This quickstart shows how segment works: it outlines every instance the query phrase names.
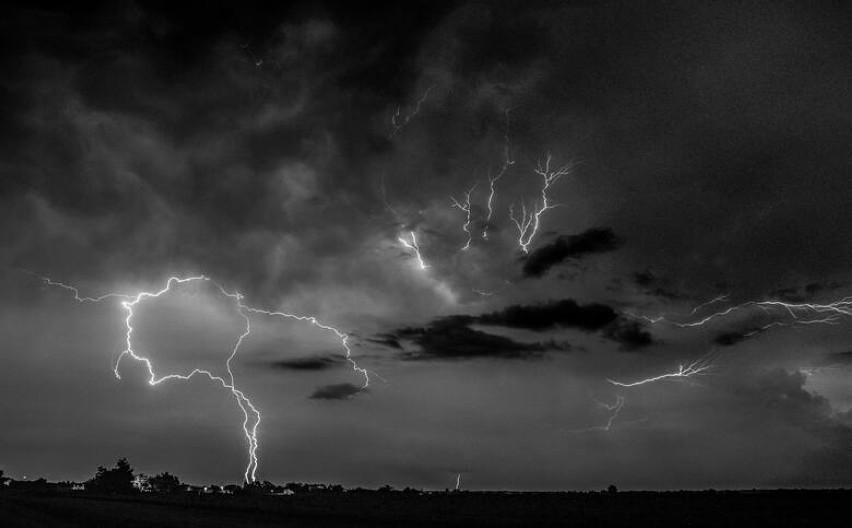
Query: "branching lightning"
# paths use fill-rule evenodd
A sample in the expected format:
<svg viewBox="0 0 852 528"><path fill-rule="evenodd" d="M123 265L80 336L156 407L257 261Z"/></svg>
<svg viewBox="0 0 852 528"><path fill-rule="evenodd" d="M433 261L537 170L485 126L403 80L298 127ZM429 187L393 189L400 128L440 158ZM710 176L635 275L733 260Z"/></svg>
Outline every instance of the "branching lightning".
<svg viewBox="0 0 852 528"><path fill-rule="evenodd" d="M628 314L654 324L659 323L665 323L681 328L691 328L703 326L713 321L738 312L742 312L751 309L759 309L766 315L773 317L783 317L788 319L770 323L756 330L743 335L747 337L760 333L773 327L818 324L839 324L840 319L846 317L852 317L852 296L828 304L808 303L790 303L777 300L755 301L749 301L729 307L694 320L678 321L672 320L665 315L654 317ZM699 308L724 300L721 296L700 306L692 311L693 316Z"/></svg>
<svg viewBox="0 0 852 528"><path fill-rule="evenodd" d="M695 315L698 312L704 308L717 303L722 302L727 300L729 296L728 294L722 294L706 302L701 304L697 306L691 311L691 315Z"/></svg>
<svg viewBox="0 0 852 528"><path fill-rule="evenodd" d="M489 174L488 178L489 184L489 193L487 201L487 213L482 234L482 238L488 240L488 232L489 224L492 218L494 210L493 206L495 195L495 185L503 176L510 166L514 164L514 160L511 159L510 144L510 119L509 114L511 108L505 110L505 120L506 122L504 140L504 158L502 166L496 175L492 176Z"/></svg>
<svg viewBox="0 0 852 528"><path fill-rule="evenodd" d="M409 234L411 239L410 241L406 240L402 237L398 237L398 241L405 247L413 251L420 267L423 271L429 267L424 261L421 254L419 246L417 242L415 232L410 230Z"/></svg>
<svg viewBox="0 0 852 528"><path fill-rule="evenodd" d="M126 312L125 323L125 348L119 356L114 366L114 375L121 380L119 369L121 361L126 355L144 364L148 372L148 384L154 386L169 380L188 380L197 374L205 376L230 391L244 415L243 429L248 445L248 462L244 475L245 482L255 481L258 464L258 429L261 419L261 414L244 392L237 388L231 364L242 344L251 332L251 314L285 318L307 322L321 329L332 332L340 341L345 351L345 357L355 371L364 377L363 389L368 387L370 379L368 371L358 366L351 356L351 350L348 344L349 336L333 327L323 324L314 316L302 316L252 307L243 303L244 296L237 292L229 293L221 286L204 275L183 278L170 277L163 288L154 292L140 292L134 295L115 293L110 293L97 297L82 297L76 287L54 281L46 277L38 276L45 284L72 292L76 301L83 303L97 303L110 298L117 298ZM151 359L134 351L132 338L135 329L133 325L134 310L142 301L159 297L171 291L172 286L191 282L208 282L214 285L221 294L233 300L238 312L245 321L245 330L238 338L225 364L228 375L227 379L203 369L194 369L187 374L175 373L158 376Z"/></svg>
<svg viewBox="0 0 852 528"><path fill-rule="evenodd" d="M620 382L607 378L608 382L613 385L629 388L649 384L668 379L682 379L700 375L708 370L712 367L712 363L705 357L692 362L685 366L680 364L678 369L672 372L631 382Z"/></svg>
<svg viewBox="0 0 852 528"><path fill-rule="evenodd" d="M606 410L610 414L605 425L595 426L579 429L573 429L568 432L575 433L584 433L597 431L606 432L610 431L615 421L626 402L626 398L620 395L616 395L616 399L614 403L610 404L605 403L592 398L598 406Z"/></svg>
<svg viewBox="0 0 852 528"><path fill-rule="evenodd" d="M453 197L451 197L452 206L457 208L466 214L466 220L462 227L467 236L466 244L460 250L465 251L469 249L472 241L472 232L470 231L471 217L471 195L476 186L476 183L466 191L464 201L460 202Z"/></svg>
<svg viewBox="0 0 852 528"><path fill-rule="evenodd" d="M428 98L431 91L438 85L433 84L429 86L418 100L412 110L403 116L401 106L397 106L395 113L391 117L391 131L388 138L391 139L404 128L406 127L413 117L414 118L420 111L422 106Z"/></svg>
<svg viewBox="0 0 852 528"><path fill-rule="evenodd" d="M516 218L514 208L511 204L509 210L509 218L515 224L519 235L518 242L519 246L524 253L528 253L528 249L539 229L542 215L547 211L557 207L561 204L550 203L548 196L548 189L563 176L570 174L575 164L569 163L555 169L551 169L552 154L548 153L543 163L540 159L533 171L542 177L541 201L534 201L532 210L528 211L526 205L522 202L520 218Z"/></svg>

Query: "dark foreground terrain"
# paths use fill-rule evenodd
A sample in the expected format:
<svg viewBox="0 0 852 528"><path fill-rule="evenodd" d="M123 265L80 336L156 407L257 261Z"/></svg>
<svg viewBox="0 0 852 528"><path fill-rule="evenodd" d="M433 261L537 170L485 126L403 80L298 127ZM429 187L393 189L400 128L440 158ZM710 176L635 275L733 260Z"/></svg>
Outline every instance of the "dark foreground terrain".
<svg viewBox="0 0 852 528"><path fill-rule="evenodd" d="M565 493L485 493L471 492L423 494L408 493L355 492L332 494L309 494L288 496L168 495L141 494L129 497L95 496L79 492L37 493L10 490L0 492L0 527L54 527L99 526L143 527L308 526L485 526L550 525L577 526L848 526L852 507L852 491L671 492Z"/></svg>

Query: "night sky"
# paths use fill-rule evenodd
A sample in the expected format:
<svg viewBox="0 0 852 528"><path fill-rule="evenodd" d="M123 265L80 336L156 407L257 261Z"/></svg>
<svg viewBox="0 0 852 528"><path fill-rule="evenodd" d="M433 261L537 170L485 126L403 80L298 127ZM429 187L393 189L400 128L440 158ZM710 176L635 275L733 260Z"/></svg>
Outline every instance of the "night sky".
<svg viewBox="0 0 852 528"><path fill-rule="evenodd" d="M852 293L852 30L852 10L827 2L521 2L402 2L392 5L319 2L174 7L168 2L117 2L64 7L35 1L3 8L0 25L0 466L8 476L84 480L124 455L142 473L169 471L194 484L241 482L248 459L242 412L230 391L202 375L149 386L145 364L124 354L127 313L120 297L80 303L70 289L49 285L42 277L78 288L81 297L161 291L170 277L206 276L140 302L133 308L133 351L149 359L158 375L187 374L198 367L220 375L246 323L231 292L241 292L244 306L308 317L347 336L352 358L370 379L353 369L338 334L306 321L248 313L252 328L232 362L235 383L260 411L258 479L339 483L347 486L453 488L458 474L463 488L537 490L730 488L852 486L852 305L833 305ZM538 230L521 235L510 214L522 224L538 211ZM693 365L697 374L634 384ZM747 304L719 317L704 318L754 300L785 304Z"/></svg>

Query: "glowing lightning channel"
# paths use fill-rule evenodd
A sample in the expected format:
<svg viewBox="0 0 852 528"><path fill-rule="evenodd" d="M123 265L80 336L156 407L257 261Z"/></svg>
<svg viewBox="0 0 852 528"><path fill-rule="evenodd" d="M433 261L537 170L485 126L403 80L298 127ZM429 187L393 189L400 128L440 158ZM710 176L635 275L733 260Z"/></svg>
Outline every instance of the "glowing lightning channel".
<svg viewBox="0 0 852 528"><path fill-rule="evenodd" d="M421 255L420 249L416 239L415 232L410 230L411 241L407 241L402 236L398 237L398 241L405 247L413 251L420 267L423 271L429 267L424 261Z"/></svg>
<svg viewBox="0 0 852 528"><path fill-rule="evenodd" d="M549 202L547 190L563 176L570 174L574 166L572 162L555 169L551 169L552 154L548 153L544 162L539 160L534 172L542 177L541 202L534 202L532 211L528 211L525 204L521 204L522 208L520 218L515 217L514 207L510 204L509 213L509 218L515 225L519 234L518 242L519 246L524 253L528 253L528 249L539 229L542 215L547 211L560 206Z"/></svg>
<svg viewBox="0 0 852 528"><path fill-rule="evenodd" d="M458 473L457 476L455 488L456 492L460 490L460 483L461 473Z"/></svg>
<svg viewBox="0 0 852 528"><path fill-rule="evenodd" d="M255 482L258 465L258 429L261 419L261 414L244 392L237 388L231 365L243 342L251 334L251 320L248 314L259 314L275 317L281 317L308 322L317 327L333 333L340 341L345 351L345 356L352 366L353 370L364 376L363 389L368 388L370 379L368 371L358 366L351 356L351 350L348 344L349 336L333 327L320 323L315 316L301 316L251 307L243 303L244 296L237 292L231 293L204 275L183 278L170 277L162 289L155 292L141 292L134 295L114 293L105 294L99 297L81 297L78 288L38 276L47 285L64 289L73 293L75 300L82 303L87 302L97 303L110 298L122 299L121 305L127 313L125 320L125 341L126 347L119 356L114 366L114 375L121 380L119 369L121 361L126 355L145 365L149 375L148 384L154 386L168 380L188 380L197 374L207 376L210 380L218 383L231 392L244 415L243 429L248 445L249 460L244 475L245 482ZM240 314L246 322L245 330L238 338L226 363L228 379L215 375L207 370L197 368L186 374L169 374L159 377L155 372L153 362L148 358L137 353L132 344L134 308L144 300L159 297L170 291L173 285L189 283L189 282L201 281L213 283L220 293L234 301Z"/></svg>
<svg viewBox="0 0 852 528"><path fill-rule="evenodd" d="M691 311L691 315L695 315L696 313L704 308L717 303L722 302L727 300L729 296L728 294L721 294L714 298L697 306Z"/></svg>
<svg viewBox="0 0 852 528"><path fill-rule="evenodd" d="M487 201L487 213L483 229L482 236L484 240L488 240L488 227L493 215L493 205L495 194L495 184L503 177L509 166L514 164L514 160L511 159L510 144L510 120L509 113L511 108L505 110L505 119L506 123L504 139L504 159L503 164L498 173L494 176L489 175L489 195Z"/></svg>
<svg viewBox="0 0 852 528"><path fill-rule="evenodd" d="M683 328L700 327L710 322L736 312L744 311L750 308L757 308L770 316L789 316L789 321L776 321L750 334L758 333L774 326L808 325L815 324L837 324L840 319L846 317L852 317L852 295L828 304L806 303L789 303L777 300L755 301L748 301L737 305L731 306L719 311L692 321L679 322L671 320L665 315L654 317L631 315L652 323L664 323Z"/></svg>
<svg viewBox="0 0 852 528"><path fill-rule="evenodd" d="M471 195L476 186L476 183L466 191L464 202L459 202L453 197L451 197L452 207L455 207L466 213L466 221L462 227L463 231L467 234L467 240L465 245L461 249L461 251L465 251L470 248L472 240L472 232L470 231L471 217Z"/></svg>
<svg viewBox="0 0 852 528"><path fill-rule="evenodd" d="M607 378L608 382L614 385L622 387L634 387L649 384L668 379L688 378L694 376L700 375L712 367L712 363L705 358L701 358L685 366L679 365L678 369L673 372L632 382L620 382Z"/></svg>
<svg viewBox="0 0 852 528"><path fill-rule="evenodd" d="M416 103L412 111L403 116L401 106L398 106L393 116L391 116L391 131L388 138L391 139L404 128L408 125L412 118L419 114L421 107L428 98L430 93L438 84L433 84L428 87L420 98Z"/></svg>
<svg viewBox="0 0 852 528"><path fill-rule="evenodd" d="M597 431L608 432L612 429L613 423L616 419L626 403L626 398L620 395L616 395L616 401L612 404L608 404L604 402L600 402L593 398L596 404L600 407L611 413L606 423L606 425L594 426L581 429L574 429L567 431L571 433L584 433Z"/></svg>

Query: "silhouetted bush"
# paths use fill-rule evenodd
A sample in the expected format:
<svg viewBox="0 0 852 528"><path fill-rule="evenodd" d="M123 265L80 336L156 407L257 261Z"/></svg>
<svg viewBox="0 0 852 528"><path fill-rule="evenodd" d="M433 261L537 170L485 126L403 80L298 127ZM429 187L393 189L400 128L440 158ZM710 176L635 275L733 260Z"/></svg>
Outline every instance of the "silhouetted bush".
<svg viewBox="0 0 852 528"><path fill-rule="evenodd" d="M184 487L181 483L178 477L167 472L164 472L151 477L148 479L148 483L152 490L161 493L172 493L180 490Z"/></svg>
<svg viewBox="0 0 852 528"><path fill-rule="evenodd" d="M97 473L91 480L87 482L87 490L106 493L132 493L135 491L132 482L134 477L133 470L126 458L122 458L117 461L115 468L107 469L103 467L98 467Z"/></svg>

